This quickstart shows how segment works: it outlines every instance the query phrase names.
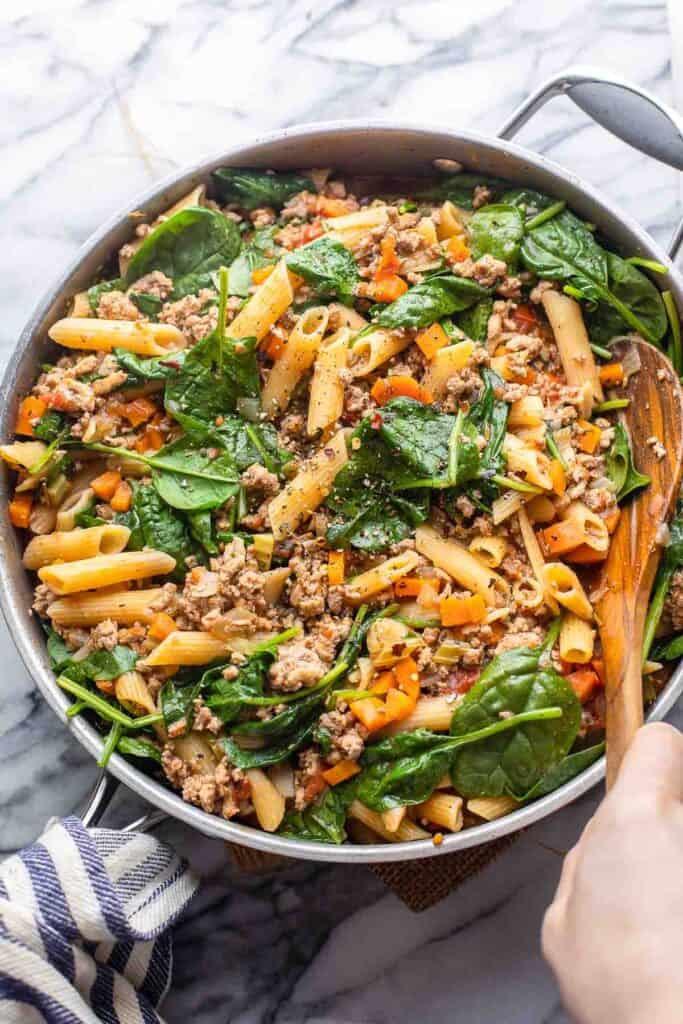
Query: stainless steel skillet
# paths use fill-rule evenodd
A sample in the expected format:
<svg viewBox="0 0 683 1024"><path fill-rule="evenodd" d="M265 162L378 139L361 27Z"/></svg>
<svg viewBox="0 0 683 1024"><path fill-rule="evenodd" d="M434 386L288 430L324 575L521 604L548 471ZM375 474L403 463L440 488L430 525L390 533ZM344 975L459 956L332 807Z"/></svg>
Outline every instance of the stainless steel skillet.
<svg viewBox="0 0 683 1024"><path fill-rule="evenodd" d="M677 114L637 87L589 69L573 69L547 82L515 112L496 138L449 129L379 121L345 121L308 125L270 133L248 144L223 151L167 179L146 194L133 198L130 207L111 219L84 246L75 261L45 295L22 332L0 387L0 435L9 440L20 396L31 387L37 367L49 351L46 329L63 314L70 296L88 285L101 265L131 236L130 211L141 210L150 220L223 164L281 169L329 165L345 173L429 174L435 158L448 158L491 175L536 188L566 200L579 215L596 224L617 250L659 261L669 267L668 274L655 280L658 287L672 290L679 309L683 311L683 278L670 259L639 225L588 184L553 162L509 141L532 114L553 96L565 94L599 123L631 145L677 169L683 171L683 123ZM602 760L555 792L502 819L448 836L439 848L428 842L336 847L286 839L206 814L142 773L117 755L109 763L109 774L100 781L84 817L90 824L99 818L118 779L157 809L136 825L143 828L162 815L171 815L206 835L269 852L311 860L362 863L396 861L443 854L486 842L524 827L556 811L596 784L605 773ZM0 600L10 631L29 672L52 707L65 722L69 699L55 684L47 659L41 628L30 614L31 582L22 566L19 540L5 515L0 515ZM651 719L663 718L683 691L683 668L680 664L649 714ZM75 737L97 758L103 745L100 735L81 718L67 722ZM672 240L670 255L674 259L683 240L683 222ZM9 479L0 479L0 508L7 507Z"/></svg>

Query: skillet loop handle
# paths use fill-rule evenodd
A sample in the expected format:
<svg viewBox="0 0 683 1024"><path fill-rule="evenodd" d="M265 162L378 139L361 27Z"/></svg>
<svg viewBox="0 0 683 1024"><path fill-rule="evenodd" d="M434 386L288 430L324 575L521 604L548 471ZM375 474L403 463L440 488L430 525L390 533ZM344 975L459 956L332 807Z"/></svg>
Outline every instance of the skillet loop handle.
<svg viewBox="0 0 683 1024"><path fill-rule="evenodd" d="M653 95L631 82L594 68L579 66L568 69L549 79L530 95L510 116L498 133L500 138L509 140L551 99L557 96L568 96L577 106L597 123L636 149L683 172L683 119L673 110ZM669 254L674 261L683 246L683 221L680 222L669 245Z"/></svg>
<svg viewBox="0 0 683 1024"><path fill-rule="evenodd" d="M80 816L84 827L93 827L97 826L110 806L111 801L119 786L118 780L104 770L99 776L94 788L89 797L86 805ZM139 818L121 827L118 831L127 832L139 831L144 832L150 831L167 818L162 811L151 809Z"/></svg>

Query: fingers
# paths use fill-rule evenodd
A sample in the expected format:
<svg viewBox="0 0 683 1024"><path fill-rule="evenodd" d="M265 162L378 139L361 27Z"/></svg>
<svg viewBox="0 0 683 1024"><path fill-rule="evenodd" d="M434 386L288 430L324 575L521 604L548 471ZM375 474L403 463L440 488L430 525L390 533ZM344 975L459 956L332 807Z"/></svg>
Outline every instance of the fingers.
<svg viewBox="0 0 683 1024"><path fill-rule="evenodd" d="M613 790L614 794L623 795L628 792L631 796L646 793L651 797L656 793L671 797L677 800L683 800L683 735L672 726L665 723L653 723L644 726L639 730L624 758L621 769Z"/></svg>

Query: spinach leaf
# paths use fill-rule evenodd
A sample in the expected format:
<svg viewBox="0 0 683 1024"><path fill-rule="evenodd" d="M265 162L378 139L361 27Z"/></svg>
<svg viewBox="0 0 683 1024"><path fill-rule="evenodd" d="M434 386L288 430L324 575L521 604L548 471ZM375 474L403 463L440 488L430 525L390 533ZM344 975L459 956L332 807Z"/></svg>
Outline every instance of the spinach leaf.
<svg viewBox="0 0 683 1024"><path fill-rule="evenodd" d="M651 660L659 662L665 662L677 660L683 656L683 633L672 637L667 637L658 641L654 644L650 653Z"/></svg>
<svg viewBox="0 0 683 1024"><path fill-rule="evenodd" d="M212 459L206 450L198 449L190 437L184 436L167 445L154 455L145 457L145 461L151 467L154 485L162 499L173 508L185 511L203 511L219 507L236 494L239 487L239 474L229 453L225 451Z"/></svg>
<svg viewBox="0 0 683 1024"><path fill-rule="evenodd" d="M330 787L314 802L302 811L288 810L278 830L278 834L291 838L322 843L341 844L346 840L345 824L347 810L354 798L356 789L355 778L334 787Z"/></svg>
<svg viewBox="0 0 683 1024"><path fill-rule="evenodd" d="M311 287L316 295L322 297L338 297L340 301L348 305L352 305L355 287L359 280L358 269L353 255L340 243L324 236L309 244L293 251L285 258L289 270L301 276Z"/></svg>
<svg viewBox="0 0 683 1024"><path fill-rule="evenodd" d="M443 202L449 199L455 205L468 210L473 209L474 189L478 186L488 187L494 193L505 187L505 182L501 180L471 173L455 173L433 182L416 192L416 198L436 202Z"/></svg>
<svg viewBox="0 0 683 1024"><path fill-rule="evenodd" d="M200 691L205 694L207 706L226 724L233 721L237 718L244 706L267 706L271 704L286 703L282 695L271 697L264 697L264 689L269 668L276 659L278 647L292 638L298 631L294 629L289 629L257 646L240 668L235 679L226 680L222 674L227 664L221 664L208 669L202 676L200 682Z"/></svg>
<svg viewBox="0 0 683 1024"><path fill-rule="evenodd" d="M123 735L119 740L116 748L117 752L125 756L151 760L157 763L161 764L161 751L156 745L148 741L131 736Z"/></svg>
<svg viewBox="0 0 683 1024"><path fill-rule="evenodd" d="M54 410L49 409L45 412L34 426L33 433L35 437L49 444L57 440L65 430L67 421L64 415Z"/></svg>
<svg viewBox="0 0 683 1024"><path fill-rule="evenodd" d="M609 291L625 308L630 309L640 324L640 332L646 339L655 343L661 341L667 330L667 317L661 294L649 278L635 266L613 253L606 251ZM616 336L622 334L636 324L623 315L623 311L606 301L601 301L594 310L588 310L586 316L588 330L593 341L607 343Z"/></svg>
<svg viewBox="0 0 683 1024"><path fill-rule="evenodd" d="M230 453L238 470L243 471L255 463L265 465L271 472L280 473L285 465L293 459L292 453L279 447L277 430L270 423L247 423L239 415L225 415L223 424L210 432L209 436Z"/></svg>
<svg viewBox="0 0 683 1024"><path fill-rule="evenodd" d="M502 379L490 368L484 367L481 371L484 387L477 400L471 408L468 417L479 433L487 437L487 445L481 455L481 470L499 473L504 467L505 462L503 450L509 412L509 407L506 401L496 397L496 392L504 387Z"/></svg>
<svg viewBox="0 0 683 1024"><path fill-rule="evenodd" d="M147 293L130 291L128 297L143 315L152 319L156 318L161 310L163 305L162 301L158 296Z"/></svg>
<svg viewBox="0 0 683 1024"><path fill-rule="evenodd" d="M241 252L231 265L229 269L229 294L244 297L249 296L253 280L252 275L253 271L273 264L278 258L283 249L275 242L274 235L280 230L277 225L255 229L250 240L243 243Z"/></svg>
<svg viewBox="0 0 683 1024"><path fill-rule="evenodd" d="M165 503L155 488L150 485L133 483L133 500L129 512L124 514L131 518L124 524L133 530L127 547L137 550L147 547L162 551L172 556L177 562L172 578L182 581L187 571L186 559L191 556L198 557L199 551L191 536L187 525L181 514ZM211 513L199 513L210 517Z"/></svg>
<svg viewBox="0 0 683 1024"><path fill-rule="evenodd" d="M191 730L195 711L194 702L201 694L201 681L181 685L173 679L168 679L161 690L160 701L165 726L167 730L176 723L184 719L187 733Z"/></svg>
<svg viewBox="0 0 683 1024"><path fill-rule="evenodd" d="M212 286L212 273L221 267L230 265L238 255L241 245L240 232L235 222L218 212L201 207L189 207L174 214L159 225L147 235L128 265L125 278L126 285L130 285L141 277L155 270L161 271L173 280L173 298L178 299Z"/></svg>
<svg viewBox="0 0 683 1024"><path fill-rule="evenodd" d="M379 813L399 807L420 803L429 797L443 775L457 763L457 758L488 744L509 740L508 733L516 736L524 729L540 729L562 721L562 709L558 706L547 706L525 711L507 718L493 721L460 735L447 737L424 730L402 734L367 748L360 761L365 768L357 778L356 796L360 801Z"/></svg>
<svg viewBox="0 0 683 1024"><path fill-rule="evenodd" d="M379 435L387 445L391 455L398 457L413 474L438 478L447 472L449 460L449 444L456 420L455 416L439 413L430 406L408 397L392 399L381 409Z"/></svg>
<svg viewBox="0 0 683 1024"><path fill-rule="evenodd" d="M313 733L317 715L310 718L305 718L296 725L293 730L269 745L259 749L242 749L231 738L223 738L220 742L230 762L238 768L245 770L252 768L260 768L276 764L288 758L310 739Z"/></svg>
<svg viewBox="0 0 683 1024"><path fill-rule="evenodd" d="M113 352L121 370L125 370L128 375L127 385L134 385L153 380L165 380L173 378L180 371L189 349L162 356L148 357L142 357L120 348L115 348Z"/></svg>
<svg viewBox="0 0 683 1024"><path fill-rule="evenodd" d="M278 738L288 735L297 729L304 720L308 721L313 717L317 720L318 716L326 695L325 691L319 690L313 693L305 696L299 701L291 703L282 711L268 719L259 719L241 722L231 728L232 736L249 736L270 739Z"/></svg>
<svg viewBox="0 0 683 1024"><path fill-rule="evenodd" d="M105 520L96 514L94 500L85 508L76 513L74 517L74 524L76 527L87 528L105 524ZM114 521L130 527L127 520L118 518L118 514ZM131 547L130 538L127 547Z"/></svg>
<svg viewBox="0 0 683 1024"><path fill-rule="evenodd" d="M378 326L394 329L404 327L419 327L428 326L452 314L468 308L480 300L488 296L488 292L473 280L455 277L451 274L441 274L433 276L414 286L393 302L373 313L373 321Z"/></svg>
<svg viewBox="0 0 683 1024"><path fill-rule="evenodd" d="M66 645L62 637L50 626L46 626L47 639L46 646L51 668L58 674L64 665L71 660L72 653Z"/></svg>
<svg viewBox="0 0 683 1024"><path fill-rule="evenodd" d="M501 196L500 203L512 205L519 209L524 215L525 222L531 221L541 212L555 204L556 199L531 189L520 188L507 191Z"/></svg>
<svg viewBox="0 0 683 1024"><path fill-rule="evenodd" d="M493 310L493 300L490 296L482 299L466 310L457 315L455 319L457 325L467 337L474 341L483 341L487 340L488 323Z"/></svg>
<svg viewBox="0 0 683 1024"><path fill-rule="evenodd" d="M464 796L496 796L506 794L517 797L523 796L553 767L565 757L575 740L581 722L581 706L568 682L550 666L545 646L536 648L521 647L504 652L492 660L454 713L451 728L452 736L464 735L500 721L500 713L516 715L553 706L562 708L562 718L546 722L531 722L510 733L493 737L459 752L453 763L451 774L455 788Z"/></svg>
<svg viewBox="0 0 683 1024"><path fill-rule="evenodd" d="M298 173L286 172L269 172L257 169L235 168L223 167L213 172L212 177L217 196L223 203L234 203L246 210L252 210L266 205L278 210L292 197L302 191L315 192L315 187L311 179Z"/></svg>
<svg viewBox="0 0 683 1024"><path fill-rule="evenodd" d="M113 679L126 672L132 671L135 667L138 656L134 650L122 645L117 645L110 651L103 649L99 649L90 653L84 658L76 660L71 656L58 667L74 682L81 683L92 681Z"/></svg>
<svg viewBox="0 0 683 1024"><path fill-rule="evenodd" d="M523 798L525 802L544 796L570 781L596 761L605 752L605 743L602 742L591 747L569 754L543 776L526 794Z"/></svg>
<svg viewBox="0 0 683 1024"><path fill-rule="evenodd" d="M607 475L615 486L617 501L621 502L628 496L637 490L650 484L650 478L646 475L639 473L634 465L632 450L627 432L623 424L619 421L615 426L614 440L605 460Z"/></svg>
<svg viewBox="0 0 683 1024"><path fill-rule="evenodd" d="M656 288L638 269L603 249L596 241L584 223L565 209L552 219L529 230L522 242L521 255L525 266L542 277L562 281L579 290L585 299L612 307L623 320L647 340L657 344L666 332L667 320L662 301Z"/></svg>
<svg viewBox="0 0 683 1024"><path fill-rule="evenodd" d="M92 313L97 317L99 301L102 295L112 291L125 291L126 285L122 278L118 278L113 280L100 282L90 287L87 291L88 300Z"/></svg>
<svg viewBox="0 0 683 1024"><path fill-rule="evenodd" d="M468 229L470 233L470 246L473 259L477 259L486 254L505 262L511 271L515 270L519 257L520 243L524 233L524 225L522 215L517 207L509 204L493 204L479 208L468 221Z"/></svg>
<svg viewBox="0 0 683 1024"><path fill-rule="evenodd" d="M647 660L662 615L667 594L673 577L676 571L683 566L683 503L679 501L675 515L669 525L669 541L663 552L654 585L644 628L643 661Z"/></svg>
<svg viewBox="0 0 683 1024"><path fill-rule="evenodd" d="M187 518L191 535L202 547L207 554L212 555L217 555L220 551L214 535L214 527L212 515L210 511L200 511L198 512L187 512Z"/></svg>

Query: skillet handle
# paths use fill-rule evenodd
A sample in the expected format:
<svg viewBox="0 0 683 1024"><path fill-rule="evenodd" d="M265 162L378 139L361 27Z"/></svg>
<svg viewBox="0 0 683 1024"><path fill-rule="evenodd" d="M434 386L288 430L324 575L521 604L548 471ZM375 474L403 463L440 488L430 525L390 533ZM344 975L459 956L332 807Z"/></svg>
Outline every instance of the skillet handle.
<svg viewBox="0 0 683 1024"><path fill-rule="evenodd" d="M590 67L577 66L566 70L547 80L524 101L509 117L498 133L500 138L509 140L554 96L567 96L596 122L633 147L665 164L683 171L683 119L671 108L661 102L658 98L629 81ZM671 258L675 259L683 245L683 221L680 222L668 247Z"/></svg>
<svg viewBox="0 0 683 1024"><path fill-rule="evenodd" d="M80 816L84 826L91 827L97 826L108 809L111 801L119 786L119 780L104 770L99 776L94 788L89 797L87 803ZM161 811L151 809L139 818L121 827L118 831L127 832L138 831L145 832L150 831L168 817Z"/></svg>

